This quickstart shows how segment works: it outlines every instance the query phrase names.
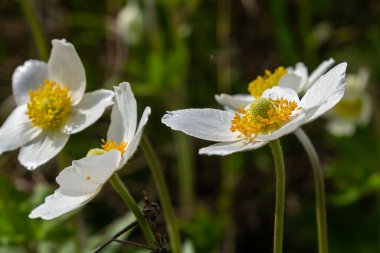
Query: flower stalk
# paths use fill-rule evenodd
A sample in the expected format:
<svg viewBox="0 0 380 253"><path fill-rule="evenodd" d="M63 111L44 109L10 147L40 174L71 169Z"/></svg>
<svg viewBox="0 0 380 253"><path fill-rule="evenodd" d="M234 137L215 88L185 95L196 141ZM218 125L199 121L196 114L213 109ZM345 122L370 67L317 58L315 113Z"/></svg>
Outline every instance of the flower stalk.
<svg viewBox="0 0 380 253"><path fill-rule="evenodd" d="M285 168L282 150L281 148L281 144L279 139L269 142L271 148L275 164L276 174L276 201L275 210L274 233L274 253L282 253L283 231L284 212L285 196Z"/></svg>
<svg viewBox="0 0 380 253"><path fill-rule="evenodd" d="M117 173L115 173L110 177L110 181L112 185L117 192L132 212L136 218L143 232L147 242L150 247L154 247L155 245L155 239L153 234L150 228L148 223L145 219L142 213L137 204L130 193L121 180Z"/></svg>
<svg viewBox="0 0 380 253"><path fill-rule="evenodd" d="M36 15L35 11L31 5L30 0L20 0L21 7L28 22L31 28L33 35L38 51L39 56L41 60L46 61L48 58L48 51L46 41L39 22Z"/></svg>
<svg viewBox="0 0 380 253"><path fill-rule="evenodd" d="M316 216L317 220L318 240L318 253L328 253L327 223L326 213L325 194L323 175L323 171L319 160L318 155L311 141L307 135L302 129L303 128L299 128L294 132L297 137L303 146L309 157L312 167L314 176L316 197Z"/></svg>
<svg viewBox="0 0 380 253"><path fill-rule="evenodd" d="M170 239L171 249L172 253L180 253L181 249L180 238L177 226L175 221L174 212L171 203L169 194L162 171L163 171L161 166L155 153L148 139L144 136L143 136L140 144L146 158L151 169L152 174L159 194L164 215L167 223L167 227Z"/></svg>
<svg viewBox="0 0 380 253"><path fill-rule="evenodd" d="M178 151L177 150L179 169L178 174L179 180L179 191L181 211L186 217L190 217L192 215L194 206L194 170L192 162L192 155L190 151L190 147L188 137L178 133L174 133L174 138L177 145Z"/></svg>

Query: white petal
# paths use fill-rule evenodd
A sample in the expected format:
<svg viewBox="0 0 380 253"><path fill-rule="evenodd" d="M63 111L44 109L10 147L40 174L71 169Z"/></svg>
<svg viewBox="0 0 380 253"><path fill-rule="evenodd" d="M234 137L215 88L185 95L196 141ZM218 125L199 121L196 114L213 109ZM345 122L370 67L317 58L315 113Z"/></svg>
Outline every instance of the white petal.
<svg viewBox="0 0 380 253"><path fill-rule="evenodd" d="M56 180L60 187L59 189L62 194L69 196L80 196L90 194L97 191L107 181L117 168L121 157L119 150L112 150L102 155L90 156L72 162L72 166L70 166L61 171Z"/></svg>
<svg viewBox="0 0 380 253"><path fill-rule="evenodd" d="M281 87L289 88L297 92L297 93L301 91L303 87L304 82L303 84L301 77L294 73L290 73L285 75L280 79L278 86Z"/></svg>
<svg viewBox="0 0 380 253"><path fill-rule="evenodd" d="M270 141L275 140L281 137L294 131L295 130L305 122L305 117L307 116L303 113L302 113L298 115L289 122L283 126L279 129L275 131L270 134L266 135L261 135L256 138L257 141Z"/></svg>
<svg viewBox="0 0 380 253"><path fill-rule="evenodd" d="M22 65L17 67L13 74L12 78L12 82L13 94L17 105L21 105L27 103L29 99L29 90L37 90L40 85L44 84L44 80L46 80L48 76L47 71L47 64L44 62L36 60L28 60Z"/></svg>
<svg viewBox="0 0 380 253"><path fill-rule="evenodd" d="M119 142L122 141L130 142L135 134L137 123L137 107L135 98L130 86L129 83L123 82L118 87L114 87L115 91L115 104L112 110L111 117L111 123L107 135L108 139L112 139Z"/></svg>
<svg viewBox="0 0 380 253"><path fill-rule="evenodd" d="M21 164L29 170L32 170L45 163L51 159L63 148L67 141L70 135L64 134L57 131L53 132L43 133L31 142L21 148L18 158Z"/></svg>
<svg viewBox="0 0 380 253"><path fill-rule="evenodd" d="M220 142L235 141L239 138L237 138L238 133L233 133L230 129L231 125L231 121L235 114L231 112L213 109L186 109L182 110L173 111L169 112L163 116L162 121L164 124L175 130L181 131L191 136L202 139L207 140Z"/></svg>
<svg viewBox="0 0 380 253"><path fill-rule="evenodd" d="M51 41L53 46L51 53L48 63L48 78L60 84L69 88L69 95L71 98L72 104L75 105L79 103L83 96L86 86L86 82L85 71L82 63L73 45L69 43L64 40L55 40Z"/></svg>
<svg viewBox="0 0 380 253"><path fill-rule="evenodd" d="M26 105L22 105L15 108L13 111L4 123L0 129L0 154L6 151L17 149L19 147L24 145L29 142L35 138L41 133L41 129L37 127L34 127L26 114L27 108L26 110Z"/></svg>
<svg viewBox="0 0 380 253"><path fill-rule="evenodd" d="M244 141L240 140L241 141L229 142L222 142L214 144L204 148L199 149L199 154L212 155L218 155L223 156L238 152L259 148L265 145L268 142L261 142L245 143Z"/></svg>
<svg viewBox="0 0 380 253"><path fill-rule="evenodd" d="M69 212L82 206L87 203L96 196L100 189L98 191L87 195L79 196L69 196L62 194L58 189L53 194L45 198L45 203L41 205L36 208L29 214L29 218L36 218L41 217L42 219L49 220L53 219Z"/></svg>
<svg viewBox="0 0 380 253"><path fill-rule="evenodd" d="M251 103L254 99L254 97L250 95L241 94L235 95L222 94L220 95L215 95L215 98L218 103L223 106L226 110L235 111L240 108L244 108Z"/></svg>
<svg viewBox="0 0 380 253"><path fill-rule="evenodd" d="M269 98L274 100L283 98L289 101L295 101L298 105L300 101L299 99L296 91L292 89L283 87L282 87L277 86L273 87L264 91L262 95L262 97Z"/></svg>
<svg viewBox="0 0 380 253"><path fill-rule="evenodd" d="M305 90L309 89L317 80L319 78L335 63L335 60L331 58L328 60L326 60L321 63L310 75L308 82L308 87L305 87Z"/></svg>
<svg viewBox="0 0 380 253"><path fill-rule="evenodd" d="M146 124L148 120L149 114L150 116L151 111L150 107L146 107L141 118L140 122L135 135L127 145L127 146L121 161L120 164L119 169L122 168L132 155L133 155L137 148L140 142L141 137L143 132L143 129Z"/></svg>
<svg viewBox="0 0 380 253"><path fill-rule="evenodd" d="M306 66L302 62L298 62L293 69L293 67L291 67L287 68L288 73L292 73L297 75L297 76L301 78L300 82L301 82L300 86L301 90L308 81L308 70Z"/></svg>
<svg viewBox="0 0 380 253"><path fill-rule="evenodd" d="M347 63L341 63L319 78L317 82L308 90L301 100L300 105L303 109L307 111L315 107L318 108L309 119L308 122L313 120L321 115L330 109L338 103L344 94L346 84L345 79L345 74Z"/></svg>
<svg viewBox="0 0 380 253"><path fill-rule="evenodd" d="M93 92L87 93L84 95L80 103L73 107L69 116L65 124L61 131L67 134L72 134L77 133L81 131L91 125L99 119L102 115L107 107L113 104L113 92L108 90L101 89Z"/></svg>
<svg viewBox="0 0 380 253"><path fill-rule="evenodd" d="M112 106L111 117L111 122L108 129L107 135L107 139L111 139L117 141L117 142L124 141L126 138L127 133L124 127L123 120L121 116L121 113L116 103Z"/></svg>

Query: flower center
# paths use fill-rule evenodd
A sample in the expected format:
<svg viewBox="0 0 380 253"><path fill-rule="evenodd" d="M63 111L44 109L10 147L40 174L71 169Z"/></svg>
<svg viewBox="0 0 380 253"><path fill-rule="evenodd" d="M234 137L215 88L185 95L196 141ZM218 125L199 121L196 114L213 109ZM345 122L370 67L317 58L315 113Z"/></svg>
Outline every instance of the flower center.
<svg viewBox="0 0 380 253"><path fill-rule="evenodd" d="M279 67L273 72L275 73L271 73L269 70L265 70L265 72L264 76L259 76L254 80L250 83L249 82L248 90L252 96L256 97L260 97L265 90L274 86L278 85L280 78L286 74L287 74L287 70L283 67Z"/></svg>
<svg viewBox="0 0 380 253"><path fill-rule="evenodd" d="M116 142L111 139L109 139L106 143L104 139L102 139L102 142L105 144L101 145L101 146L104 151L109 151L114 149L118 150L121 154L122 155L123 155L126 147L128 143L123 141L119 143Z"/></svg>
<svg viewBox="0 0 380 253"><path fill-rule="evenodd" d="M253 141L258 134L269 134L278 129L291 120L293 111L301 109L296 102L287 100L282 98L274 100L266 98L259 97L250 104L249 108L243 109L238 109L231 121L230 131L234 132L238 131L240 133L239 138L247 138Z"/></svg>
<svg viewBox="0 0 380 253"><path fill-rule="evenodd" d="M37 91L31 90L30 89L29 94L30 98L27 104L27 111L26 113L34 126L40 127L44 130L52 128L57 128L61 126L63 122L67 117L71 110L71 103L70 98L68 95L68 87L63 88L62 89L60 85L53 81L45 80L44 85L40 85Z"/></svg>

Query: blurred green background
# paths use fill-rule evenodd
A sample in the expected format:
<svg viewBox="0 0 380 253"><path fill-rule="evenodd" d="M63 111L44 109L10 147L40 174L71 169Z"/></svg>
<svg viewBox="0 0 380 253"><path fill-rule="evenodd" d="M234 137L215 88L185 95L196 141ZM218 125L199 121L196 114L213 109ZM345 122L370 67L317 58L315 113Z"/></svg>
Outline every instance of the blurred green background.
<svg viewBox="0 0 380 253"><path fill-rule="evenodd" d="M348 61L348 73L356 73L365 66L370 72L367 89L372 102L372 114L369 123L357 128L353 136L337 137L326 131L326 118L319 119L304 128L316 146L325 170L328 214L330 252L337 253L345 252L370 253L380 252L380 115L377 111L380 92L380 2L376 0L349 0L345 1L313 0L239 0L137 0L133 1L109 0L102 1L52 0L1 0L0 6L0 123L4 121L15 106L12 97L11 81L14 69L26 60L43 58L32 32L33 24L28 17L28 5L36 15L44 36L41 49L45 43L49 55L51 38L65 38L74 45L85 67L87 79L87 92L103 87L111 89L121 81L129 81L137 98L140 111L146 106L152 107L152 114L146 131L162 162L181 231L182 240L190 241L197 253L223 252L272 252L272 246L275 182L273 161L268 147L225 157L197 156L198 149L209 144L172 131L159 122L166 110L188 108L219 107L213 97L220 93L247 93L247 84L266 69L273 70L278 66L291 66L300 61L305 62L311 72L321 61L333 57L337 62ZM17 161L18 150L0 155L0 252L88 252L130 221L127 209L109 185L90 203L76 213L51 221L29 220L28 213L57 187L54 178L71 160L83 157L90 148L98 147L105 136L109 122L109 110L99 121L84 131L72 136L61 155L33 172L26 171ZM287 183L284 237L284 252L301 253L317 252L313 175L308 159L302 147L293 135L287 135L282 140L286 163ZM132 160L121 172L124 182L137 200L142 200L142 190L146 190L155 198L157 194L142 152L138 151ZM138 252L133 247L114 244L104 252ZM142 242L141 232L133 231L131 240ZM119 11L127 5L123 18ZM159 230L165 231L163 218Z"/></svg>

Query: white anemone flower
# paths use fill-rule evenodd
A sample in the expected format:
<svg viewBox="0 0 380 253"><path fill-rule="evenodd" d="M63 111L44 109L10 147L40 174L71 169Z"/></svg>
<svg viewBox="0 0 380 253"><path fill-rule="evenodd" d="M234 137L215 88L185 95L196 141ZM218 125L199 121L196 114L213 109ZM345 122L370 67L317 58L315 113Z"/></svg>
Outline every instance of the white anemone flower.
<svg viewBox="0 0 380 253"><path fill-rule="evenodd" d="M115 87L115 103L112 110L111 117L111 123L107 135L107 142L102 145L102 149L94 149L90 150L87 157L72 162L72 165L62 170L56 179L59 187L54 193L46 198L44 203L36 208L30 213L29 218L35 218L40 217L43 219L49 220L67 213L82 206L87 203L95 197L114 172L122 168L131 157L136 150L139 144L142 135L143 129L147 122L151 111L149 107L146 107L139 123L137 127L137 107L135 98L128 83L121 83L119 87Z"/></svg>
<svg viewBox="0 0 380 253"><path fill-rule="evenodd" d="M63 40L53 40L51 54L47 63L36 60L28 60L22 65L16 68L12 78L13 93L17 106L6 120L0 129L0 154L21 147L18 159L23 166L30 170L34 169L50 160L62 149L68 140L70 135L81 131L99 119L107 107L112 105L113 95L112 91L102 89L84 94L86 86L85 70L79 57L73 45Z"/></svg>
<svg viewBox="0 0 380 253"><path fill-rule="evenodd" d="M180 131L197 138L218 142L219 143L200 149L198 154L217 155L226 155L241 151L259 148L270 141L277 139L284 135L292 132L300 126L317 118L333 107L343 97L345 89L345 77L346 63L341 63L319 78L300 100L297 94L293 89L278 86L265 90L261 97L254 99L250 104L236 112L213 109L189 109L173 111L169 112L163 116L162 122L174 130Z"/></svg>
<svg viewBox="0 0 380 253"><path fill-rule="evenodd" d="M323 61L309 76L308 70L304 63L300 62L293 67L279 67L272 73L267 69L264 76L259 76L248 85L248 90L250 94L229 95L227 94L215 95L215 98L219 104L223 105L228 110L234 111L239 108L244 107L251 103L256 97L260 97L265 90L276 86L290 88L297 92L299 94L303 94L336 62L330 58L329 60Z"/></svg>
<svg viewBox="0 0 380 253"><path fill-rule="evenodd" d="M332 134L339 137L342 136L351 136L355 133L357 126L364 126L368 124L371 118L372 112L372 108L371 99L367 87L369 76L369 70L366 68L361 68L357 74L348 74L345 81L347 82L345 95L341 100L326 116L328 119L327 126L327 130Z"/></svg>

